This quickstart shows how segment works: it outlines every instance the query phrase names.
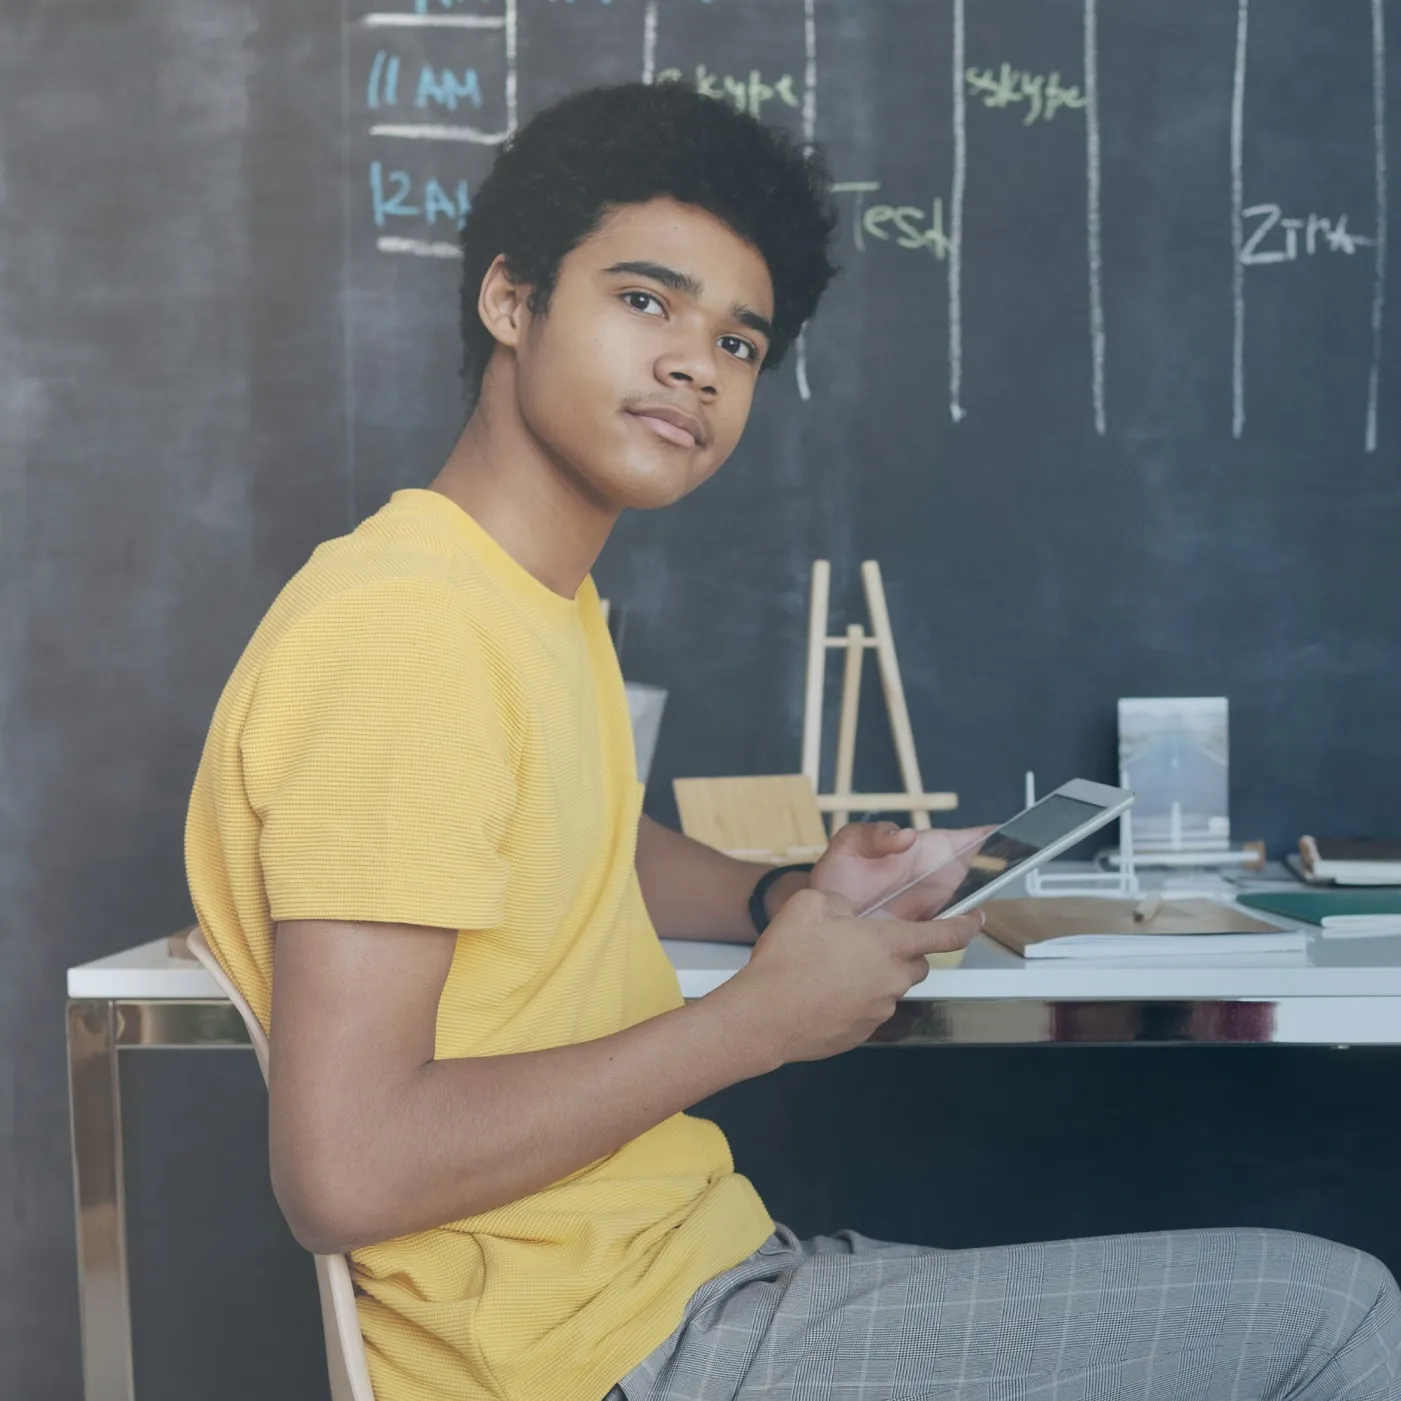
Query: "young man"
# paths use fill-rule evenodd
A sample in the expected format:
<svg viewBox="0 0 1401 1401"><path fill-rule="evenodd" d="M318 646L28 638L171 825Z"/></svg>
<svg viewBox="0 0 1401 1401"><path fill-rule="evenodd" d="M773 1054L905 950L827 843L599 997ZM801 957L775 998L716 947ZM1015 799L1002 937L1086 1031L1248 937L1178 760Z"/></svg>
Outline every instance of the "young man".
<svg viewBox="0 0 1401 1401"><path fill-rule="evenodd" d="M774 132L678 86L624 87L572 97L521 130L481 189L465 232L464 332L477 405L450 459L428 490L402 491L351 535L321 546L272 607L233 674L216 712L191 801L186 857L197 914L215 951L271 1033L270 1129L272 1181L294 1233L312 1251L350 1251L378 1401L915 1397L1394 1397L1399 1324L1395 1286L1376 1260L1312 1238L1265 1232L1203 1232L964 1252L876 1243L850 1233L801 1243L770 1219L715 1127L682 1112L705 1095L788 1062L834 1055L863 1041L926 970L925 953L965 945L981 919L861 921L852 914L950 839L879 826L845 828L812 872L787 871L752 899L764 869L725 858L641 817L624 694L589 572L622 509L668 506L717 471L740 438L760 372L780 360L828 283L832 221L822 169ZM750 940L770 917L747 968L705 999L685 1006L656 935Z"/></svg>

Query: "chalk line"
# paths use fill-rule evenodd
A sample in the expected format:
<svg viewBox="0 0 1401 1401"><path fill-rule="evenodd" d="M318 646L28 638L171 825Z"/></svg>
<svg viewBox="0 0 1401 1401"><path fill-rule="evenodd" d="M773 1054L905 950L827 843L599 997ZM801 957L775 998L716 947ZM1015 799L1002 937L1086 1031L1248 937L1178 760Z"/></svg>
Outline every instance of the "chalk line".
<svg viewBox="0 0 1401 1401"><path fill-rule="evenodd" d="M1232 362L1233 436L1238 439L1242 436L1245 419L1245 380L1244 349L1246 316L1243 211L1244 189L1243 164L1244 112L1249 11L1249 0L1238 0L1238 11L1231 122L1231 209L1233 264L1233 339Z"/></svg>
<svg viewBox="0 0 1401 1401"><path fill-rule="evenodd" d="M464 142L482 145L497 145L505 140L510 131L488 132L470 126L434 124L375 124L370 127L370 135L378 137L419 140ZM508 110L514 106L514 102L508 75Z"/></svg>
<svg viewBox="0 0 1401 1401"><path fill-rule="evenodd" d="M1371 323L1372 331L1372 361L1369 374L1365 443L1366 452L1373 453L1377 450L1379 389L1386 290L1386 266L1388 207L1386 129L1386 62L1384 0L1372 0L1373 44L1373 85L1375 140L1375 193L1376 215L1375 267Z"/></svg>
<svg viewBox="0 0 1401 1401"><path fill-rule="evenodd" d="M951 201L950 251L948 268L950 412L953 423L961 422L966 415L961 399L963 371L962 310L962 243L964 202L966 186L967 153L965 84L966 48L965 0L953 0L953 143L954 165Z"/></svg>
<svg viewBox="0 0 1401 1401"><path fill-rule="evenodd" d="M461 257L461 250L458 244L444 241L432 241L396 236L384 236L377 239L376 247L380 252L394 254L404 254L422 257L445 258L455 259Z"/></svg>
<svg viewBox="0 0 1401 1401"><path fill-rule="evenodd" d="M795 344L795 380L800 400L804 402L811 401L812 395L807 370L806 341L806 325L797 336Z"/></svg>
<svg viewBox="0 0 1401 1401"><path fill-rule="evenodd" d="M381 12L367 14L360 19L359 23L370 28L391 27L458 28L471 29L499 29L507 26L508 20L506 15L422 15L411 13Z"/></svg>
<svg viewBox="0 0 1401 1401"><path fill-rule="evenodd" d="M805 154L811 154L815 144L817 100L817 40L815 10L815 0L804 0L804 37L805 55L804 88L802 107L802 130ZM798 334L795 350L795 378L800 400L807 402L812 398L807 368L806 326Z"/></svg>
<svg viewBox="0 0 1401 1401"><path fill-rule="evenodd" d="M805 153L811 153L815 141L817 92L817 37L815 7L815 0L804 0L804 35L805 57L804 92L802 108L802 127Z"/></svg>
<svg viewBox="0 0 1401 1401"><path fill-rule="evenodd" d="M653 84L655 76L655 61L658 17L658 0L648 0L644 16L643 59L642 81L646 84Z"/></svg>
<svg viewBox="0 0 1401 1401"><path fill-rule="evenodd" d="M518 123L517 96L517 0L505 0L505 46L506 68L505 87L506 109L506 135L514 134Z"/></svg>
<svg viewBox="0 0 1401 1401"><path fill-rule="evenodd" d="M1092 365L1092 400L1096 432L1101 436L1106 434L1105 373L1106 343L1102 279L1101 152L1098 95L1097 0L1084 0L1084 75L1086 106L1087 160L1087 237Z"/></svg>

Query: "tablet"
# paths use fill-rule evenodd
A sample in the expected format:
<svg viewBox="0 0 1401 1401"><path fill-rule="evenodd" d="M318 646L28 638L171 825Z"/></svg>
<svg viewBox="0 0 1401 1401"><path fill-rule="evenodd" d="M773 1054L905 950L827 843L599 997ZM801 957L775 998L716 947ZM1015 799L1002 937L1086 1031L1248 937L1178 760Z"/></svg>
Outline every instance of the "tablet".
<svg viewBox="0 0 1401 1401"><path fill-rule="evenodd" d="M918 906L921 918L942 918L959 914L980 904L992 894L1073 845L1125 812L1134 802L1133 792L1080 779L1070 780L981 839L941 855L929 869L892 890L861 912L863 918L883 908L898 916L902 906ZM903 902L898 897L914 895Z"/></svg>

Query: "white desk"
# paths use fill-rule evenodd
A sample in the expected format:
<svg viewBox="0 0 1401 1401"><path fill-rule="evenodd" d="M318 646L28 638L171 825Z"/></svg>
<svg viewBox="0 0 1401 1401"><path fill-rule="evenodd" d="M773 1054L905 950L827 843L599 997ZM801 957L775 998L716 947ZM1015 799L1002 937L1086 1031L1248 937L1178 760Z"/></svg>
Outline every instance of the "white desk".
<svg viewBox="0 0 1401 1401"><path fill-rule="evenodd" d="M1306 953L1184 959L1024 960L982 935L969 947L959 968L936 970L907 994L907 1025L879 1039L978 1045L1083 1040L1041 1014L1058 1006L1091 1003L1125 1008L1153 1004L1268 1004L1274 1015L1250 1040L1302 1044L1401 1044L1401 937L1325 941L1312 931ZM125 1023L115 1037L119 1046L248 1045L239 1020L201 964L169 954L165 939L158 939L67 970L69 1002L120 1006ZM663 940L686 999L698 999L722 984L748 961L746 945ZM986 1027L988 1038L977 1034L992 1006L1040 1009L1019 1021L1027 1034L1011 1036L1001 1017ZM1116 1021L1117 1033L1089 1039L1136 1042L1131 1016ZM959 1008L960 1015L942 1030L930 1015L932 1007ZM1185 1025L1181 1035L1157 1036L1158 1041L1239 1040L1196 1035ZM1032 1034L1034 1025L1044 1025L1044 1034Z"/></svg>
<svg viewBox="0 0 1401 1401"><path fill-rule="evenodd" d="M1162 960L1026 962L982 936L971 945L960 968L935 971L912 991L872 1042L903 1045L1120 1044L1401 1044L1401 938L1324 941L1315 932L1304 954ZM86 1401L134 1401L123 1189L118 1054L127 1049L248 1047L240 1018L199 964L171 956L162 938L68 970L68 1043ZM744 966L747 946L664 941L687 999L702 997Z"/></svg>

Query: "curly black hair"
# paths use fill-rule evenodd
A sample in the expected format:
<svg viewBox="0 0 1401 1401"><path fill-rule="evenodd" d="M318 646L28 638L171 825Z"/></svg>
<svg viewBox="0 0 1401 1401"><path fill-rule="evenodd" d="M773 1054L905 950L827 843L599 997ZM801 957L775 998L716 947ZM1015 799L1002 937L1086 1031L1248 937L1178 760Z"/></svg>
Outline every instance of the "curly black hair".
<svg viewBox="0 0 1401 1401"><path fill-rule="evenodd" d="M482 281L494 258L504 254L512 278L531 287L531 311L546 311L562 259L596 230L609 211L664 196L704 210L723 221L765 258L774 286L773 336L762 368L775 368L812 313L836 270L829 254L836 219L825 162L818 152L806 154L796 140L716 99L702 96L675 81L653 85L634 83L584 90L540 113L507 141L475 197L462 233L463 273L461 312L465 379L471 399L476 399L495 341L479 318L477 302Z"/></svg>

